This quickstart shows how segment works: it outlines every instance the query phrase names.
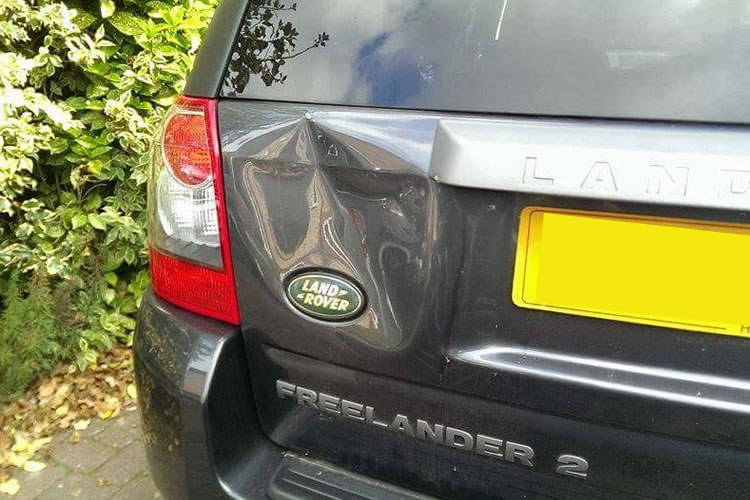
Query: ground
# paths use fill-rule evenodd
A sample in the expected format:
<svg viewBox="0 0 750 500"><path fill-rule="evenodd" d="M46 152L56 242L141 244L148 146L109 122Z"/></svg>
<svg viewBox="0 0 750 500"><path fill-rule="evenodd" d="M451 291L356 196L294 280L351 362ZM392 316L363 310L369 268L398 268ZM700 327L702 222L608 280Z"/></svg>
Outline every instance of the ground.
<svg viewBox="0 0 750 500"><path fill-rule="evenodd" d="M71 443L72 430L56 435L45 451L47 467L39 472L30 473L20 470L16 475L22 487L13 498L0 494L0 499L9 498L16 500L108 499L119 500L146 500L161 498L148 475L147 466L140 430L138 412L134 410L123 410L117 418L93 421L87 429L79 432L80 441Z"/></svg>
<svg viewBox="0 0 750 500"><path fill-rule="evenodd" d="M0 407L0 500L14 499L109 499L148 500L159 497L147 471L137 406L137 392L134 382L132 352L118 345L84 370L62 366L49 376L38 381L22 396Z"/></svg>

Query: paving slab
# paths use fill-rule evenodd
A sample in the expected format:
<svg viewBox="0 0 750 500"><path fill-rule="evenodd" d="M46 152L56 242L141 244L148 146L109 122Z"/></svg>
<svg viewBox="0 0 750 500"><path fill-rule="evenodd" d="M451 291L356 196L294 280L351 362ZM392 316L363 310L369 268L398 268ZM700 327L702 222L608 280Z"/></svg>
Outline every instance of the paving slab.
<svg viewBox="0 0 750 500"><path fill-rule="evenodd" d="M32 473L21 471L14 475L21 484L21 488L18 494L14 496L14 500L32 500L40 496L46 490L52 488L68 475L69 469L59 465L53 465L47 467L41 471ZM1 494L0 499L5 500Z"/></svg>
<svg viewBox="0 0 750 500"><path fill-rule="evenodd" d="M162 498L150 478L146 476L144 476L131 481L112 497L112 500L131 500L135 499L140 500L145 500L160 499Z"/></svg>
<svg viewBox="0 0 750 500"><path fill-rule="evenodd" d="M93 440L84 440L83 437L79 443L73 443L68 439L55 441L51 449L51 456L56 462L76 471L84 473L91 472L115 456L117 450L101 444Z"/></svg>
<svg viewBox="0 0 750 500"><path fill-rule="evenodd" d="M137 421L137 413L114 419L106 426L102 427L100 431L94 434L92 438L99 443L116 448L125 448L134 441L140 438L140 433Z"/></svg>
<svg viewBox="0 0 750 500"><path fill-rule="evenodd" d="M12 498L0 493L0 500L67 500L98 500L112 498L120 500L151 500L161 498L148 473L146 456L141 436L137 412L130 412L110 420L92 422L88 429L79 432L80 442L71 442L72 430L54 437L43 460L47 463L47 468L35 473L17 471L13 474L19 481L22 489Z"/></svg>
<svg viewBox="0 0 750 500"><path fill-rule="evenodd" d="M37 500L59 500L66 499L89 500L100 500L109 498L118 491L118 487L107 485L99 485L93 477L73 472L41 493Z"/></svg>
<svg viewBox="0 0 750 500"><path fill-rule="evenodd" d="M116 456L97 469L94 474L97 478L112 484L123 485L140 475L143 475L147 473L145 451L140 440L132 443L125 448Z"/></svg>

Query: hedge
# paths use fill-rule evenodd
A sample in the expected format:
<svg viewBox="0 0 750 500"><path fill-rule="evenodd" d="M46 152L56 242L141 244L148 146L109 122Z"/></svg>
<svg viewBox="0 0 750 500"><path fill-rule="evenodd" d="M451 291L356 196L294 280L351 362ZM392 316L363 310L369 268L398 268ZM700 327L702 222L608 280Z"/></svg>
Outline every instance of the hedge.
<svg viewBox="0 0 750 500"><path fill-rule="evenodd" d="M97 353L115 342L131 343L137 305L148 283L145 231L145 186L151 145L156 126L184 86L186 77L217 0L196 0L68 2L33 0L0 0L0 297L0 402L21 390L32 380L60 360L75 359L74 368L82 369L96 360Z"/></svg>

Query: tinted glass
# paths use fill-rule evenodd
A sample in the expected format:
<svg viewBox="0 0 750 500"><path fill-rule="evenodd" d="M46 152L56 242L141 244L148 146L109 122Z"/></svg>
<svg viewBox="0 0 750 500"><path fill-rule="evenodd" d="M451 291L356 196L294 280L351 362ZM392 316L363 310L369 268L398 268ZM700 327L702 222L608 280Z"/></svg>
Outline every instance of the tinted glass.
<svg viewBox="0 0 750 500"><path fill-rule="evenodd" d="M296 0L296 8L279 0L272 2L252 2L224 79L223 95L244 98L384 107L477 112L743 122L750 122L750 0L377 0Z"/></svg>

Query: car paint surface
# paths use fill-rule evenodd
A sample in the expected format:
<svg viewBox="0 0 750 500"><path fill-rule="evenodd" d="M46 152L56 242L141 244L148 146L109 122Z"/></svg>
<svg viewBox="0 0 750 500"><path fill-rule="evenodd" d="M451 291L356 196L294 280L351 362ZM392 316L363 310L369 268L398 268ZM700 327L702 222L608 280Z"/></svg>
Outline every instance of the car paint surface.
<svg viewBox="0 0 750 500"><path fill-rule="evenodd" d="M518 220L523 207L534 205L614 211L742 222L745 212L665 205L653 206L602 199L567 198L517 192L468 189L441 184L430 176L431 152L440 114L275 103L225 101L219 107L233 255L247 352L262 426L273 440L285 447L313 452L350 467L354 460L376 453L375 468L360 464L354 469L366 473L395 467L386 452L375 453L373 430L341 424L315 412L276 401L270 372L302 386L318 371L330 370L316 390L376 401L397 413L399 400L429 417L431 404L421 398L432 390L444 406L436 419L486 433L515 428L525 444L559 442L559 452L549 450L536 473L558 482L552 466L556 453L571 452L588 458L592 465L587 484L634 494L705 494L745 475L723 466L699 473L693 460L682 462L679 445L646 444L642 452L618 447L616 438L590 442L585 430L547 435L558 424L536 425L532 417L504 415L498 405L494 425L478 417L481 405L507 404L587 422L594 436L601 427L675 438L736 449L741 454L729 462L743 467L747 439L749 393L744 380L747 346L743 340L516 308L510 299ZM297 271L323 268L359 282L369 299L365 314L351 321L335 325L300 315L285 299L283 283ZM311 359L285 365L269 346ZM366 380L365 373L389 378L393 390ZM335 369L356 371L336 384ZM353 441L340 441L340 426L346 426L346 436L360 436ZM447 451L431 450L432 456L454 461ZM698 474L704 478L697 486L682 479ZM470 467L484 467L483 457L472 457ZM438 494L440 490L421 484L422 491ZM413 458L414 471L427 466ZM403 390L400 400L388 397Z"/></svg>
<svg viewBox="0 0 750 500"><path fill-rule="evenodd" d="M747 224L747 199L738 190L730 203L707 197L648 199L643 192L649 184L629 170L628 155L676 157L692 151L709 178L727 157L722 145L733 144L731 162L743 162L750 103L745 67L748 11L742 3L719 0L648 2L531 0L402 2L307 1L282 15L298 29L300 51L324 30L331 41L285 61L285 83L267 87L255 73L240 81L231 66L245 64L249 54L232 52L244 15L260 3L223 0L184 92L217 100L231 248L242 322L238 328L185 312L148 293L141 306L135 339L137 381L152 473L166 498L307 498L311 489L334 499L365 490L371 498L438 496L445 498L733 498L750 488L750 344L744 339L517 308L510 299L520 214L534 206ZM518 139L517 130L546 130L545 138L528 132L520 145L546 151L545 161L558 161L560 130L577 143L573 154L603 155L640 187L638 193L583 192L579 181L567 192L537 186L525 189L515 180L524 165L495 162L509 159L493 130ZM278 395L279 380L331 398L369 405L383 423L399 415L533 448L533 467L402 435ZM337 323L307 316L290 303L284 289L291 278L305 272L330 272L359 286L367 299L363 314ZM560 474L561 457L582 457L590 464L585 478ZM572 163L557 162L555 176L564 181Z"/></svg>

